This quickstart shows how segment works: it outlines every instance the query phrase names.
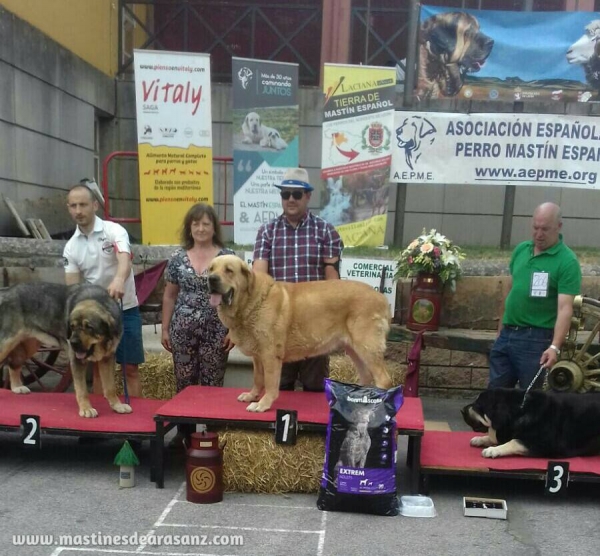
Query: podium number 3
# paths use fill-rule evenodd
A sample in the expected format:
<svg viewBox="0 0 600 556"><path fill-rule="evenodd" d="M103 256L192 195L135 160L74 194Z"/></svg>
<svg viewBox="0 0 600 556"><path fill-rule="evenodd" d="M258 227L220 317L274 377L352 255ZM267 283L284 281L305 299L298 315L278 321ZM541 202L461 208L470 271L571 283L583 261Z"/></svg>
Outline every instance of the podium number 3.
<svg viewBox="0 0 600 556"><path fill-rule="evenodd" d="M547 493L554 495L564 492L568 485L568 478L569 464L566 462L549 462L548 465L547 474L546 489Z"/></svg>

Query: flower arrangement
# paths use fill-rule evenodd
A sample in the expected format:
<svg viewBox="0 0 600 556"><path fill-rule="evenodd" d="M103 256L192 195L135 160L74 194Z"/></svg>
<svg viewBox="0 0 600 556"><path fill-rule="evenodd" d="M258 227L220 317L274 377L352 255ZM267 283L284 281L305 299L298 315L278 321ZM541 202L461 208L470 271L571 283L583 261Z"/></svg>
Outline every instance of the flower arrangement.
<svg viewBox="0 0 600 556"><path fill-rule="evenodd" d="M401 252L397 259L398 264L394 279L416 276L420 273L427 273L439 276L443 284L450 283L451 289L455 291L455 283L462 273L460 262L465 257L464 253L445 236L432 229L428 232L423 228L423 233L409 244L407 248Z"/></svg>

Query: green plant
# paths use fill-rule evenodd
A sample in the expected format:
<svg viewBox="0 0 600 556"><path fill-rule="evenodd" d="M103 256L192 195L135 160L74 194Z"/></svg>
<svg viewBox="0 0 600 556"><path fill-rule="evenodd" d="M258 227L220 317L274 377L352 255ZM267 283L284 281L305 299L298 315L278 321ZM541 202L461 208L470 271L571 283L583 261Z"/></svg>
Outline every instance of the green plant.
<svg viewBox="0 0 600 556"><path fill-rule="evenodd" d="M423 228L423 233L409 244L407 248L403 250L397 258L398 265L395 275L396 280L403 278L416 276L420 273L427 273L439 276L443 284L449 283L452 290L455 291L455 283L462 273L460 261L466 257L461 249L445 236L432 229L428 232Z"/></svg>

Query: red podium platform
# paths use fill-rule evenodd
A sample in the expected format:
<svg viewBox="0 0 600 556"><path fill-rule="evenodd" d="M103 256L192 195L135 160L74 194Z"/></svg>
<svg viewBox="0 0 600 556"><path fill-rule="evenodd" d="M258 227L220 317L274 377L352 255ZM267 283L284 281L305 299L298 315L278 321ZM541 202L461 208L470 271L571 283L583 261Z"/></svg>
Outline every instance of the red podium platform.
<svg viewBox="0 0 600 556"><path fill-rule="evenodd" d="M238 402L237 397L247 389L195 386L190 386L178 394L159 408L154 418L156 422L156 446L154 467L156 471L156 488L164 488L164 434L176 424L204 424L208 426L219 426L228 425L243 428L275 430L275 417L277 409L297 410L298 414L298 431L325 433L329 418L329 407L324 393L293 391L282 391L270 410L264 413L254 413L246 411L247 403ZM411 470L411 491L415 493L418 486L421 440L424 430L424 422L422 406L419 398L405 398L404 403L397 415L397 433L409 437L407 463Z"/></svg>
<svg viewBox="0 0 600 556"><path fill-rule="evenodd" d="M492 477L538 479L545 480L549 459L515 456L498 458L494 459L482 457L480 448L470 446L470 439L477 434L470 432L447 432L427 431L422 440L422 447L420 461L420 474L425 483L428 476L433 474L454 475L470 475ZM600 482L600 456L569 458L552 458L552 461L564 461L569 462L569 480L581 482Z"/></svg>
<svg viewBox="0 0 600 556"><path fill-rule="evenodd" d="M19 433L21 425L21 415L39 415L41 433L72 436L89 436L144 440L150 440L152 453L155 453L156 427L153 417L160 406L164 404L164 400L153 400L133 397L130 404L133 410L131 414L117 414L112 410L103 396L90 395L91 404L98 410L99 414L97 418L83 418L78 415L78 407L74 393L32 393L24 395L17 395L6 389L0 389L0 430ZM154 467L151 471L152 478L154 475Z"/></svg>

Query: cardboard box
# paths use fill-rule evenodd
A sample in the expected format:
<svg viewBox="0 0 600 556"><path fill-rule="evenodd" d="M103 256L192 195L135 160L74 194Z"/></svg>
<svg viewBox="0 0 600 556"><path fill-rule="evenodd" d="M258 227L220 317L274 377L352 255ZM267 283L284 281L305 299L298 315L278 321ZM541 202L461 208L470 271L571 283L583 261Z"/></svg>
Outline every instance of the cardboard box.
<svg viewBox="0 0 600 556"><path fill-rule="evenodd" d="M505 500L501 499L497 499L473 497L463 497L463 511L465 516L472 517L482 517L496 519L507 519L507 504Z"/></svg>

